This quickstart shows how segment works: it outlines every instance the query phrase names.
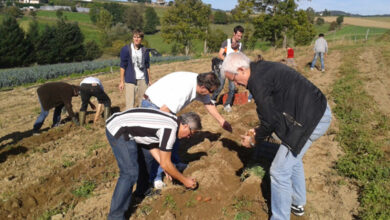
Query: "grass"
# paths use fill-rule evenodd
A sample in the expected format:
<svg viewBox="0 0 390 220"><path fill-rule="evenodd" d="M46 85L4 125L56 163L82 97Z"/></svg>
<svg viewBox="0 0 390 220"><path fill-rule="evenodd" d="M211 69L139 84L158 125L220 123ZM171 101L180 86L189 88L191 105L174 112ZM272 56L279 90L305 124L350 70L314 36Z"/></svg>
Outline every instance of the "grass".
<svg viewBox="0 0 390 220"><path fill-rule="evenodd" d="M93 152L98 149L107 146L103 143L95 143L93 146L89 147L87 154L89 157L92 153Z"/></svg>
<svg viewBox="0 0 390 220"><path fill-rule="evenodd" d="M355 40L364 39L368 30L369 30L368 39L371 39L372 37L376 37L384 33L389 30L388 29L369 27L365 27L349 25L343 25L341 29L335 31L329 32L325 35L325 37L328 41L337 40L343 39L348 40Z"/></svg>
<svg viewBox="0 0 390 220"><path fill-rule="evenodd" d="M379 21L386 22L390 22L390 16L384 16L382 17L364 17L364 19Z"/></svg>
<svg viewBox="0 0 390 220"><path fill-rule="evenodd" d="M80 24L84 23L87 24L93 24L88 14L87 13L83 13L73 12L63 11L63 16L67 18L68 21L77 22ZM39 10L37 13L37 18L50 18L57 19L56 12L57 11L45 11Z"/></svg>
<svg viewBox="0 0 390 220"><path fill-rule="evenodd" d="M173 210L176 210L177 209L177 205L172 195L167 195L164 200L163 206Z"/></svg>
<svg viewBox="0 0 390 220"><path fill-rule="evenodd" d="M242 196L240 197L235 197L234 200L233 209L237 211L236 215L234 216L234 220L246 220L250 219L253 213L247 209L252 206L252 202L247 199L246 197Z"/></svg>
<svg viewBox="0 0 390 220"><path fill-rule="evenodd" d="M245 181L244 180L251 176L255 176L261 179L263 178L265 174L265 170L260 166L256 165L257 166L248 167L244 170L240 177L241 181Z"/></svg>
<svg viewBox="0 0 390 220"><path fill-rule="evenodd" d="M83 181L83 184L78 188L71 192L77 197L82 197L87 198L91 196L93 191L96 187L96 186L95 182L91 181Z"/></svg>
<svg viewBox="0 0 390 220"><path fill-rule="evenodd" d="M390 119L383 115L378 111L372 98L365 92L361 74L357 68L357 61L352 54L361 53L362 48L353 50L344 56L343 64L340 68L341 77L334 85L332 93L336 106L333 110L340 123L339 127L340 131L337 135L337 139L345 152L344 156L340 158L336 165L336 168L340 174L355 180L360 188L360 194L359 198L361 209L360 207L359 218L366 219L390 219L390 210L386 207L390 207L390 164L388 158L385 157L381 147L385 145L385 140L381 140L377 138L389 131Z"/></svg>

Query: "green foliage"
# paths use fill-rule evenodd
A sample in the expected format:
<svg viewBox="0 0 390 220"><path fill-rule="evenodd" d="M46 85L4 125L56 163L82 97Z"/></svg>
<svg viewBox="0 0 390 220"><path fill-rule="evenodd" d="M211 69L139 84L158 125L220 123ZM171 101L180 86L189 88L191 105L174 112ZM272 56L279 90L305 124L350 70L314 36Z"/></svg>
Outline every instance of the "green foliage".
<svg viewBox="0 0 390 220"><path fill-rule="evenodd" d="M168 9L167 13L164 15L162 23L162 36L167 43L174 42L180 47L185 47L185 54L188 55L194 39L202 39L202 40L206 38L206 30L208 30L209 23L209 19L211 12L210 6L203 4L201 0L176 0L174 5Z"/></svg>
<svg viewBox="0 0 390 220"><path fill-rule="evenodd" d="M265 170L260 166L258 165L254 165L256 166L249 167L244 170L240 177L241 181L243 181L250 176L255 176L261 179L263 178L265 174Z"/></svg>
<svg viewBox="0 0 390 220"><path fill-rule="evenodd" d="M313 8L309 7L306 9L306 13L308 21L312 24L314 24L315 16L315 12Z"/></svg>
<svg viewBox="0 0 390 220"><path fill-rule="evenodd" d="M294 25L294 37L295 45L309 45L315 35L315 31L314 27L308 18L306 13L302 10L299 10L296 14L296 18L298 25Z"/></svg>
<svg viewBox="0 0 390 220"><path fill-rule="evenodd" d="M63 18L63 10L61 9L57 10L56 11L56 17L59 19Z"/></svg>
<svg viewBox="0 0 390 220"><path fill-rule="evenodd" d="M214 24L227 24L228 22L228 18L226 14L226 12L218 10L214 13L214 20L213 18Z"/></svg>
<svg viewBox="0 0 390 220"><path fill-rule="evenodd" d="M113 17L108 10L104 9L105 8L100 8L99 11L99 13L96 19L96 25L102 32L107 33L111 26L112 25Z"/></svg>
<svg viewBox="0 0 390 220"><path fill-rule="evenodd" d="M77 197L86 197L86 198L91 196L93 191L96 187L96 186L95 182L91 181L83 181L83 184L78 188L71 192Z"/></svg>
<svg viewBox="0 0 390 220"><path fill-rule="evenodd" d="M173 197L171 196L173 195L167 195L164 200L163 206L173 210L176 210L177 209L177 205Z"/></svg>
<svg viewBox="0 0 390 220"><path fill-rule="evenodd" d="M377 138L378 134L385 134L390 130L389 119L376 111L373 99L365 92L364 87L357 68L357 61L351 54L345 56L343 64L340 69L341 79L335 83L332 93L336 106L333 111L339 122L340 131L336 137L345 152L344 156L337 161L336 168L342 175L356 179L357 183L361 188L361 194L360 198L361 209L359 214L359 218L366 219L388 219L390 215L388 208L390 204L390 192L389 188L390 168L390 163L385 157L381 148L385 143ZM354 50L354 54L359 52Z"/></svg>
<svg viewBox="0 0 390 220"><path fill-rule="evenodd" d="M228 36L220 29L218 29L214 31L210 31L210 34L209 34L207 39L208 45L209 50L212 52L217 52L220 50L221 44L222 42L226 40Z"/></svg>
<svg viewBox="0 0 390 220"><path fill-rule="evenodd" d="M18 8L20 7L14 6L9 6L11 7L6 7L4 10L6 15L10 16L14 18L19 18L23 17L23 12Z"/></svg>
<svg viewBox="0 0 390 220"><path fill-rule="evenodd" d="M332 31L337 29L338 25L336 21L335 21L331 22L331 23L329 27L329 31Z"/></svg>
<svg viewBox="0 0 390 220"><path fill-rule="evenodd" d="M158 16L157 15L156 11L151 7L147 7L145 11L145 25L144 30L145 34L152 34L156 32L157 32L157 26L160 25L160 21Z"/></svg>
<svg viewBox="0 0 390 220"><path fill-rule="evenodd" d="M318 17L316 21L316 24L320 26L324 24L325 22L326 21L322 18L320 17Z"/></svg>
<svg viewBox="0 0 390 220"><path fill-rule="evenodd" d="M85 44L84 49L85 47L85 53L84 60L93 60L98 58L102 56L103 52L99 47L95 41L89 41Z"/></svg>
<svg viewBox="0 0 390 220"><path fill-rule="evenodd" d="M342 16L338 16L336 20L337 23L340 27L341 25L342 24L344 20L344 16L340 15Z"/></svg>
<svg viewBox="0 0 390 220"><path fill-rule="evenodd" d="M248 210L251 205L252 207L252 202L247 198L243 196L239 197L235 197L234 200L233 208L238 212L235 216L234 219L237 220L249 220L253 213L252 212Z"/></svg>
<svg viewBox="0 0 390 220"><path fill-rule="evenodd" d="M133 6L131 7L127 7L124 9L123 16L123 23L127 25L127 27L131 30L139 29L142 30L144 26L143 13L143 8L142 8L139 6Z"/></svg>
<svg viewBox="0 0 390 220"><path fill-rule="evenodd" d="M234 216L234 220L249 220L251 217L252 216L252 212L248 211L242 211L244 212L239 212Z"/></svg>
<svg viewBox="0 0 390 220"><path fill-rule="evenodd" d="M23 30L19 26L16 20L16 18L12 17L5 17L0 27L0 68L4 68L20 66L24 66L29 64L32 62L31 57L31 51L33 51L33 45L25 38L25 34Z"/></svg>
<svg viewBox="0 0 390 220"><path fill-rule="evenodd" d="M63 168L67 168L72 166L76 163L74 161L64 160L62 166Z"/></svg>

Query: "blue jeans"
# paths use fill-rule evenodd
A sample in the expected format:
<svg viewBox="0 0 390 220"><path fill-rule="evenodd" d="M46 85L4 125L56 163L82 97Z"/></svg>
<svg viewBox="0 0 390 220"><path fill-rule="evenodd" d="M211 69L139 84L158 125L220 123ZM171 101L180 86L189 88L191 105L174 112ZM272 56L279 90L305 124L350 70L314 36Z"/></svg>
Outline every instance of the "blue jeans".
<svg viewBox="0 0 390 220"><path fill-rule="evenodd" d="M152 168L150 174L150 180L153 182L158 180L162 180L162 176L164 171L158 163L158 162L154 160L152 165L151 166ZM181 162L179 157L178 154L178 148L180 145L179 141L177 138L173 146L171 156L171 161L175 164L177 164ZM159 107L147 100L143 99L141 103L141 107L157 109L159 109Z"/></svg>
<svg viewBox="0 0 390 220"><path fill-rule="evenodd" d="M324 66L324 53L322 52L316 52L314 56L313 60L311 64L311 68L315 68L314 67L316 63L318 55L320 58L321 66L321 70L324 69L325 69Z"/></svg>
<svg viewBox="0 0 390 220"><path fill-rule="evenodd" d="M146 161L152 159L149 151L138 146L134 140L126 141L123 136L122 136L117 139L114 137L106 130L106 135L118 164L120 175L118 180L112 197L109 215L108 214L108 219L125 219L124 213L128 210L131 201L132 191L134 184L137 183L137 188L134 194L137 195L137 191L146 191L149 187L147 167L145 167Z"/></svg>
<svg viewBox="0 0 390 220"><path fill-rule="evenodd" d="M270 171L271 181L271 209L272 213L271 220L290 220L290 213L291 205L306 205L306 196L305 179L302 158L313 142L324 134L330 125L331 119L331 111L329 105L328 105L324 114L320 121L307 141L301 151L296 157L290 152L286 146L280 145L279 149L271 165Z"/></svg>
<svg viewBox="0 0 390 220"><path fill-rule="evenodd" d="M39 102L41 106L41 112L34 124L33 126L33 130L38 131L42 126L45 120L49 113L49 111L44 110L44 109L39 98L38 96L38 98ZM61 116L61 111L64 106L62 103L61 105L60 105L56 107L55 108L53 116L53 123L52 127L55 127L59 125L60 124Z"/></svg>
<svg viewBox="0 0 390 220"><path fill-rule="evenodd" d="M226 78L224 74L219 73L218 75L220 80L220 85L218 89L212 94L211 99L216 100L223 89L225 84ZM228 96L225 103L225 107L227 105L232 105L232 102L234 95L235 86L233 81L229 80L228 79L229 83L229 87Z"/></svg>

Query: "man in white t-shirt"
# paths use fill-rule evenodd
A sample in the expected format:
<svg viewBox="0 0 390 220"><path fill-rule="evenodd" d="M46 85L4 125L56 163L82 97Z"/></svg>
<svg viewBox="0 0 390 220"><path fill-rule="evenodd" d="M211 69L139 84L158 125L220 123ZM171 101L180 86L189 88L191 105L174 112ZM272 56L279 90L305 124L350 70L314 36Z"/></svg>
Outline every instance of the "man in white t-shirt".
<svg viewBox="0 0 390 220"><path fill-rule="evenodd" d="M135 30L133 33L133 42L129 45L124 46L121 50L120 55L120 81L119 88L121 92L125 88L126 109L140 106L144 93L150 83L150 59L148 50L141 44L144 36L143 32L139 30Z"/></svg>
<svg viewBox="0 0 390 220"><path fill-rule="evenodd" d="M186 106L196 100L202 102L207 110L219 123L221 127L230 132L232 132L232 127L219 113L215 106L210 99L210 95L219 87L220 83L218 78L213 72L200 74L189 72L173 72L161 78L147 89L145 93L144 99L142 102L142 107L145 107L159 109L166 112L176 114ZM152 172L151 178L154 178L154 184L155 188L162 188L164 185L161 179L162 170L160 169L155 179ZM176 151L179 143L175 143L172 153L172 161L176 164L182 165Z"/></svg>

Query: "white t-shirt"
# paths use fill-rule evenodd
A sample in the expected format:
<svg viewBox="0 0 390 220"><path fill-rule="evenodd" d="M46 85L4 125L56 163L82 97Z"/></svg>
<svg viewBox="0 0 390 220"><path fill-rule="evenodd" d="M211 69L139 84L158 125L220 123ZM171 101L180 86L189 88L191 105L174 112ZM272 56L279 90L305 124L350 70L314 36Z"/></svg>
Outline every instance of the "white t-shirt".
<svg viewBox="0 0 390 220"><path fill-rule="evenodd" d="M84 79L83 79L80 84L80 85L83 84L94 84L94 83L99 85L102 89L103 91L104 89L104 88L101 82L98 78L94 77L88 77Z"/></svg>
<svg viewBox="0 0 390 220"><path fill-rule="evenodd" d="M149 87L148 88L145 93L153 104L154 104L161 108L161 106L165 105L169 108L172 113L176 114L186 106L195 100L202 101L205 105L210 103L210 95L200 95L196 93L197 82L197 78L198 74L191 72L175 72L167 75L163 77Z"/></svg>
<svg viewBox="0 0 390 220"><path fill-rule="evenodd" d="M139 67L141 67L138 65L142 65L142 51L140 47L137 51L137 48L136 50L133 43L131 44L132 56L132 61L136 75L136 79L139 80L143 79L145 78L144 73Z"/></svg>

